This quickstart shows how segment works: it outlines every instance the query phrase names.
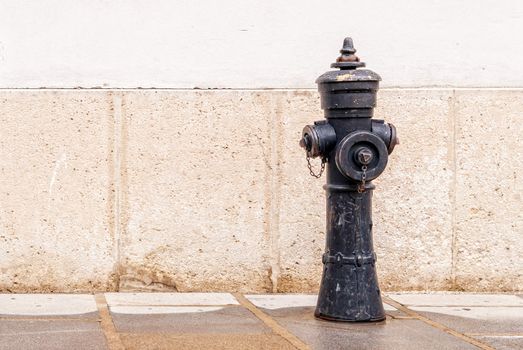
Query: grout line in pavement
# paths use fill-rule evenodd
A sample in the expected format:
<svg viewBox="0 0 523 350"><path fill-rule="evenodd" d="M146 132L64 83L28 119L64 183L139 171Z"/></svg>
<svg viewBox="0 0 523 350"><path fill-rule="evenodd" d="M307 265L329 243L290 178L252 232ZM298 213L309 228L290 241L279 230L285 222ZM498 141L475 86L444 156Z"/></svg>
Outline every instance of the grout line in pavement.
<svg viewBox="0 0 523 350"><path fill-rule="evenodd" d="M233 294L240 304L242 306L246 308L258 318L275 333L279 335L290 343L296 348L300 350L310 350L309 346L306 344L268 315L259 309L244 296L239 293L233 293Z"/></svg>
<svg viewBox="0 0 523 350"><path fill-rule="evenodd" d="M409 320L416 319L416 317L407 315L397 315L385 314L389 317L393 319L402 320L404 319Z"/></svg>
<svg viewBox="0 0 523 350"><path fill-rule="evenodd" d="M384 300L386 303L395 307L399 310L433 327L441 330L456 337L477 347L484 350L494 350L496 349L475 339L446 326L430 319L412 310L400 303L386 296L383 296Z"/></svg>
<svg viewBox="0 0 523 350"><path fill-rule="evenodd" d="M106 338L109 350L125 350L124 346L117 332L110 314L105 297L103 293L99 293L94 295L98 309L101 320L101 327Z"/></svg>

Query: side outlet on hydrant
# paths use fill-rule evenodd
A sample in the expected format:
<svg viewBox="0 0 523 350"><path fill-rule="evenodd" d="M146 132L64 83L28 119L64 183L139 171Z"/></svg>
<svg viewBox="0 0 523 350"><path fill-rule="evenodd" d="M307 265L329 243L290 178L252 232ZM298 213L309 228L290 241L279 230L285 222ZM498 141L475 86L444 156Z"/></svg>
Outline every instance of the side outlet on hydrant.
<svg viewBox="0 0 523 350"><path fill-rule="evenodd" d="M361 68L365 66L355 54L352 38L345 38L341 54L331 66L340 70L326 72L316 80L321 98L321 105L326 119L304 127L300 144L305 150L310 173L319 178L325 169L327 178L325 187L327 203L326 234L326 246L322 261L324 265L315 316L324 319L336 321L380 321L386 319L380 293L375 266L376 256L373 248L371 206L372 193L375 187L371 182L384 171L388 161L388 156L393 150L398 141L395 127L381 120L372 120L380 76L371 70ZM321 169L317 175L310 164L310 158L321 158Z"/></svg>

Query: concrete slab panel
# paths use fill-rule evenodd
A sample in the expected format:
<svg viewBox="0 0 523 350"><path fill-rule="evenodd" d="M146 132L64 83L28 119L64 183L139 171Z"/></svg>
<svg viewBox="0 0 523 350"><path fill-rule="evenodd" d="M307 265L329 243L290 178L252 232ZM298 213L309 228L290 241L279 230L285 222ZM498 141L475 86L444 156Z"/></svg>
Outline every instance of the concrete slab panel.
<svg viewBox="0 0 523 350"><path fill-rule="evenodd" d="M126 92L122 103L123 123L122 137L126 140L123 146L122 177L125 193L122 203L122 252L120 288L124 290L151 289L186 291L255 290L272 290L271 267L269 260L270 233L266 215L270 195L271 125L274 114L272 93L240 91L163 91Z"/></svg>
<svg viewBox="0 0 523 350"><path fill-rule="evenodd" d="M0 90L0 159L0 291L17 292L69 292L107 290L115 287L115 266L117 253L114 220L114 157L113 140L114 118L114 93L104 91L52 90Z"/></svg>
<svg viewBox="0 0 523 350"><path fill-rule="evenodd" d="M454 270L456 289L472 291L523 291L523 245L520 240L523 235L523 159L520 152L523 148L523 123L521 123L523 90L493 89L489 90L456 90L456 178L455 257Z"/></svg>

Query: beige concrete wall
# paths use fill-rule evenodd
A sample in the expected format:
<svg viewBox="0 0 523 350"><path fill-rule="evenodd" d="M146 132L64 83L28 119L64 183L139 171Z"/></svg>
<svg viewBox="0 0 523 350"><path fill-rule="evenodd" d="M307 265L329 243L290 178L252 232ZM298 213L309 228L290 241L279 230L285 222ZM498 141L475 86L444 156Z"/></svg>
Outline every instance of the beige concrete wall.
<svg viewBox="0 0 523 350"><path fill-rule="evenodd" d="M317 92L309 90L0 90L0 285L2 291L163 290L315 291L319 283L324 239L324 206L323 181L309 177L304 156L297 144L303 125L322 118ZM401 139L384 174L376 182L374 224L380 281L384 290L435 290L506 291L523 289L523 179L523 158L522 89L387 89L380 91L376 117L395 123Z"/></svg>

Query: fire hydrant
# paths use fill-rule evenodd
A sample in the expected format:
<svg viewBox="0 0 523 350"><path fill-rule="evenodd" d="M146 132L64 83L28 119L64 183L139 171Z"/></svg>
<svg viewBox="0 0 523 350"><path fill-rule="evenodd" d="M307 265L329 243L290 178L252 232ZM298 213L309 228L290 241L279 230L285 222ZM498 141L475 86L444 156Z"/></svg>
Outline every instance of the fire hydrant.
<svg viewBox="0 0 523 350"><path fill-rule="evenodd" d="M331 66L340 70L326 72L316 80L321 98L321 106L324 111L325 120L317 121L303 129L300 145L305 149L310 174L318 178L326 168L326 231L326 248L322 258L324 266L315 316L324 319L336 321L383 321L385 317L376 271L376 255L373 248L372 234L371 201L374 186L371 181L378 177L384 170L388 161L388 156L393 150L398 141L395 127L381 120L372 119L375 105L380 76L371 70L360 68L365 66L355 54L352 38L345 38L339 57ZM317 174L312 170L310 158L321 158L321 171Z"/></svg>

